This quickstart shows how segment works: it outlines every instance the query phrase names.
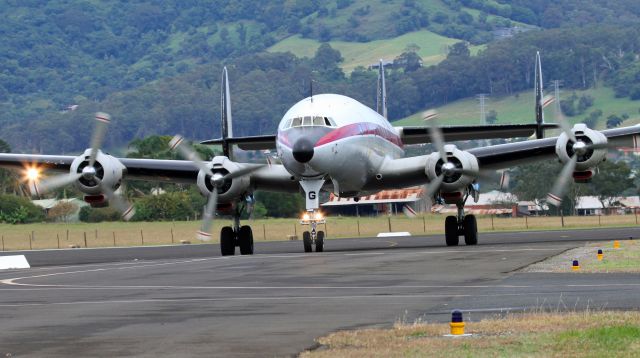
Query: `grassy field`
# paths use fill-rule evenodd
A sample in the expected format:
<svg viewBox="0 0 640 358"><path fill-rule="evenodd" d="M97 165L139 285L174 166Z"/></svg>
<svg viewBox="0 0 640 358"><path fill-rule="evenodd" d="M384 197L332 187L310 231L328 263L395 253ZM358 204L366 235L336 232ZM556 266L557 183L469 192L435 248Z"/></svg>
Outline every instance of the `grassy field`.
<svg viewBox="0 0 640 358"><path fill-rule="evenodd" d="M333 41L328 42L332 47L340 51L344 59L342 67L345 72L350 73L355 67L360 66L366 67L376 62L380 59L392 60L398 56L411 44L415 44L421 48L417 52L423 60L425 66L436 64L446 57L447 47L461 40L441 36L427 30L423 30L405 34L396 38L379 40L361 43L357 42ZM270 47L267 51L274 52L291 52L299 57L313 57L320 44L317 40L302 38L298 35L287 38ZM471 46L471 51L475 54L483 46Z"/></svg>
<svg viewBox="0 0 640 358"><path fill-rule="evenodd" d="M624 240L619 241L620 247L616 249L613 246L613 242L589 244L583 251L583 254L578 256L581 268L579 272L586 273L632 272L640 272L640 242L637 240ZM603 261L597 261L597 249L603 249ZM568 259L562 271L567 272L571 271L570 265Z"/></svg>
<svg viewBox="0 0 640 358"><path fill-rule="evenodd" d="M612 88L600 87L583 91L575 91L578 96L588 94L594 98L594 105L588 109L585 114L567 118L573 122L579 122L586 118L590 112L600 108L603 112L597 127L604 130L606 123L606 118L612 114L622 115L626 113L631 117L623 125L630 125L640 122L640 101L633 101L627 98L615 98ZM487 111L494 109L497 113L497 124L530 123L535 123L534 110L535 97L533 90L521 92L516 95L500 97L489 97L487 104ZM478 101L474 98L467 98L436 108L439 114L439 123L455 125L474 124L480 124L480 114ZM409 117L392 123L397 126L424 125L422 111ZM545 109L545 119L549 122L554 122L554 104ZM561 92L561 99L569 96L574 92ZM547 88L547 94L551 92Z"/></svg>
<svg viewBox="0 0 640 358"><path fill-rule="evenodd" d="M450 332L448 324L398 324L391 329L372 329L337 332L318 340L323 348L314 351L302 353L302 357L463 357L634 357L640 356L640 312L587 312L566 313L538 313L509 315L503 319L497 318L487 319L476 322L466 322L466 333L473 333L471 337L453 339L442 336Z"/></svg>
<svg viewBox="0 0 640 358"><path fill-rule="evenodd" d="M197 243L194 237L201 222L195 221L182 221L180 222L135 222L75 223L71 224L59 223L48 223L21 225L0 224L0 233L3 251L33 249L66 248L72 245L83 247L99 247L171 244L186 240ZM351 237L372 237L381 232L396 231L408 231L413 235L436 234L444 234L444 216L433 214L411 219L405 216L381 217L329 217L326 225L320 225L320 230L325 230L328 239ZM561 217L497 218L488 217L478 217L479 232L563 229ZM309 230L299 225L296 219L265 219L242 222L253 227L255 241L269 241L287 240L293 235L299 239L303 230ZM637 225L637 217L633 215L618 216L564 217L564 228L584 228L604 226L630 226ZM225 225L231 225L231 221L220 219L215 222L213 230L213 244L218 242L220 228Z"/></svg>

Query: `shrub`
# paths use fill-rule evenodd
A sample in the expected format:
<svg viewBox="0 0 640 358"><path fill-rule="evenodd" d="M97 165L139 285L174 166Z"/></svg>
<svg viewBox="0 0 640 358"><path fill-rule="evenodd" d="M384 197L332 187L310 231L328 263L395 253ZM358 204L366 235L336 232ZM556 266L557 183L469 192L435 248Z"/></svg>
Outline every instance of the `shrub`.
<svg viewBox="0 0 640 358"><path fill-rule="evenodd" d="M84 206L86 207L82 207L79 213L79 219L84 222L93 222L112 221L116 221L120 220L121 216L120 212L115 209L110 207L102 208L93 208L89 206Z"/></svg>
<svg viewBox="0 0 640 358"><path fill-rule="evenodd" d="M44 220L44 213L42 209L32 203L29 199L12 195L0 195L0 222L8 223L12 224L38 222Z"/></svg>

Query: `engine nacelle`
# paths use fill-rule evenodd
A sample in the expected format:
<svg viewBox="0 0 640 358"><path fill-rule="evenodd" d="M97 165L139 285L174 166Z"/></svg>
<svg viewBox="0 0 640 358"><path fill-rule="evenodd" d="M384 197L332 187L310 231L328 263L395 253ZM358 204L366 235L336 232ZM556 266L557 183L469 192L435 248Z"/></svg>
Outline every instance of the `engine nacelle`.
<svg viewBox="0 0 640 358"><path fill-rule="evenodd" d="M217 187L218 195L218 206L224 206L224 204L231 204L244 197L250 186L250 180L248 176L242 176L234 179L225 179L224 184ZM238 164L223 156L215 156L212 161L206 164L216 176L223 176L241 169ZM201 170L198 174L197 181L197 185L202 195L208 197L214 188L210 176Z"/></svg>
<svg viewBox="0 0 640 358"><path fill-rule="evenodd" d="M444 175L442 183L440 187L440 192L454 192L463 190L476 179L474 176L457 172L449 175L443 172L442 167L444 162L437 151L428 155L425 172L431 182L441 175ZM461 169L466 171L479 172L479 167L477 158L473 155L465 151L459 150L455 145L447 144L444 147L448 162L454 165L456 169Z"/></svg>
<svg viewBox="0 0 640 358"><path fill-rule="evenodd" d="M598 131L590 129L583 123L574 124L572 130L578 142L582 142L585 146L596 145L602 146L599 148L588 148L582 153L576 154L574 147L575 143L564 133L559 135L556 145L556 154L562 163L568 163L575 154L577 160L574 175L575 181L586 181L592 176L594 168L606 159L607 148L601 147L607 144L607 137Z"/></svg>
<svg viewBox="0 0 640 358"><path fill-rule="evenodd" d="M82 176L73 183L77 189L91 197L103 197L103 191L100 187L108 187L115 191L120 187L123 174L126 168L119 160L112 156L99 151L97 151L96 161L93 167L95 170L95 175L91 176ZM83 173L83 169L89 165L89 160L91 153L91 149L87 149L84 153L76 158L72 163L70 169L70 173Z"/></svg>

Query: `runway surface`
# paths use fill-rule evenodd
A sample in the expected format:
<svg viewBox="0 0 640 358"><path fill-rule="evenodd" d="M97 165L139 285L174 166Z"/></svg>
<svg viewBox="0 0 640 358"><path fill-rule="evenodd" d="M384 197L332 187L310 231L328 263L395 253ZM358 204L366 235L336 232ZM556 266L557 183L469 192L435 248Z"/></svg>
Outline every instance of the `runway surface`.
<svg viewBox="0 0 640 358"><path fill-rule="evenodd" d="M325 253L303 254L301 242L274 242L256 243L256 256L220 257L218 246L204 245L106 249L50 250L10 254L25 254L34 268L0 272L0 354L18 356L288 356L314 346L314 339L335 330L374 326L389 326L398 321L412 322L417 319L446 322L453 307L465 311L466 319L476 320L487 314L538 308L573 310L587 308L638 309L640 304L640 274L580 274L516 273L517 269L591 241L636 238L640 237L640 228L481 234L479 246L445 247L443 236L328 240Z"/></svg>

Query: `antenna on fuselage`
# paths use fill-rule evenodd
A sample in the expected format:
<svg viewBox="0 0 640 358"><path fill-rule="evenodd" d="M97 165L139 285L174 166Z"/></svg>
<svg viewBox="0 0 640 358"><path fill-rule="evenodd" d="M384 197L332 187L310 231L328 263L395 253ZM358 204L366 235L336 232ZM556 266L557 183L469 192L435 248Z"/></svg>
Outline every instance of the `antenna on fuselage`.
<svg viewBox="0 0 640 358"><path fill-rule="evenodd" d="M378 73L377 90L377 100L376 104L377 112L385 118L387 118L387 100L386 93L385 76L383 60L381 58L379 61Z"/></svg>

